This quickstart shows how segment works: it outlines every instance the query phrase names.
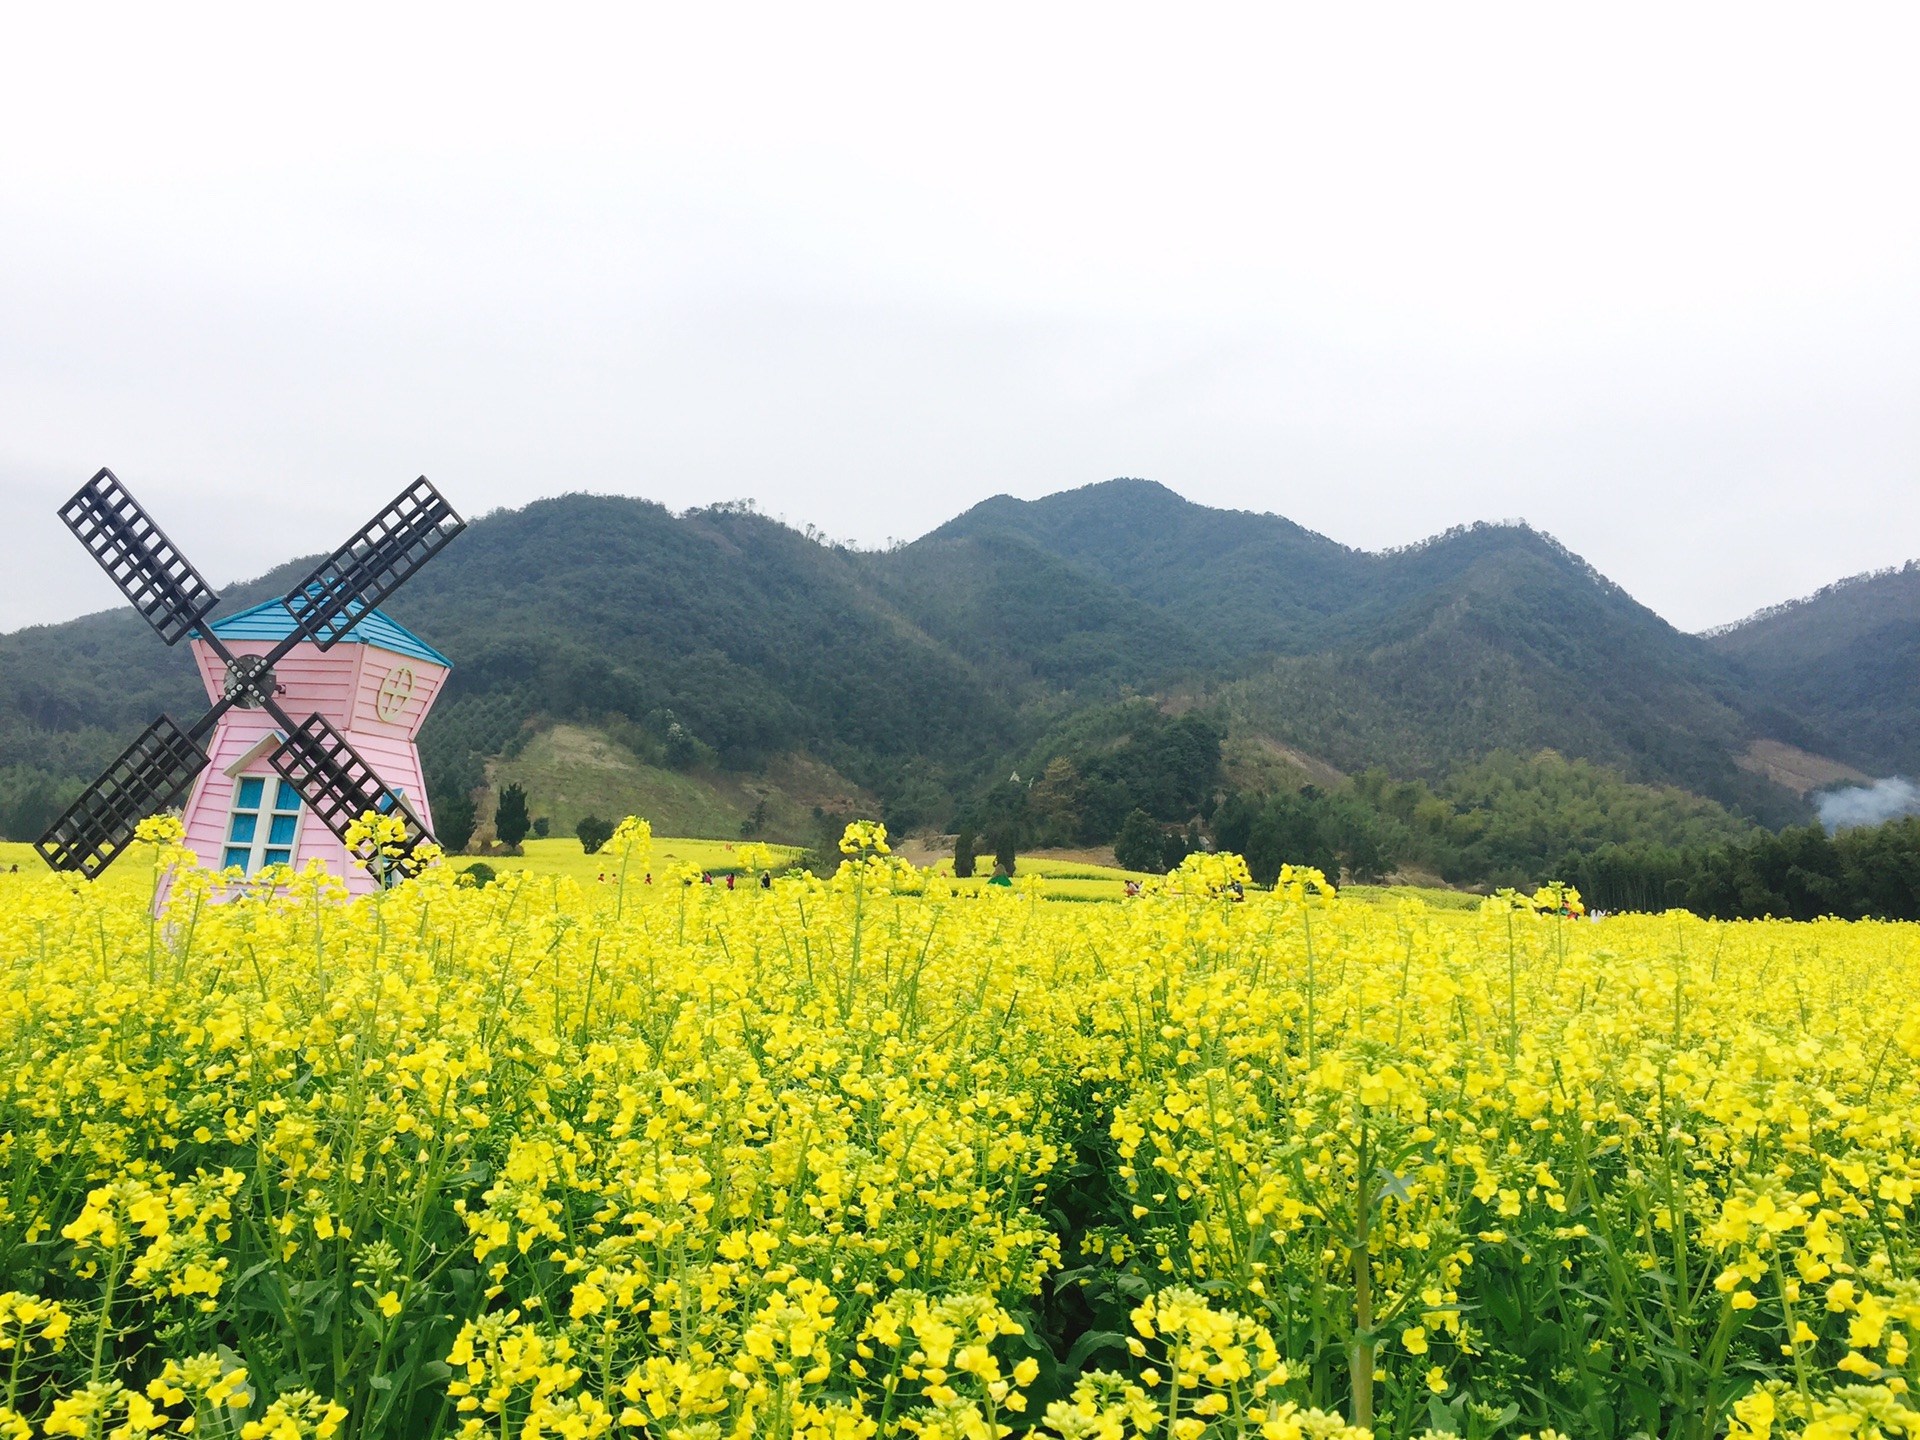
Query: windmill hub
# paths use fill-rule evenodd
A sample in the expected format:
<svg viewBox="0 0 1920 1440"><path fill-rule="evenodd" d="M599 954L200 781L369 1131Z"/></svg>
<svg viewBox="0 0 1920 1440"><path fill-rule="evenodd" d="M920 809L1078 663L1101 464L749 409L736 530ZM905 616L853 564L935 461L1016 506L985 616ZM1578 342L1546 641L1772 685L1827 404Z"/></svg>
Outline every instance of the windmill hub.
<svg viewBox="0 0 1920 1440"><path fill-rule="evenodd" d="M237 707L250 710L264 708L279 690L276 676L268 657L256 655L241 655L233 658L227 665L223 686L224 697Z"/></svg>

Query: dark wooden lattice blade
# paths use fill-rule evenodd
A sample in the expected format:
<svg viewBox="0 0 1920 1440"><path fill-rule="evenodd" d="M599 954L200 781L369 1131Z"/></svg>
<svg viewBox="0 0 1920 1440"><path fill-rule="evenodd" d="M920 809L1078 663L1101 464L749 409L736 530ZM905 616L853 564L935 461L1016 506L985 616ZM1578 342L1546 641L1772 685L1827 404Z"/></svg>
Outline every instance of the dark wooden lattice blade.
<svg viewBox="0 0 1920 1440"><path fill-rule="evenodd" d="M103 468L60 509L60 516L135 607L169 646L187 634L213 607L219 598L109 469Z"/></svg>
<svg viewBox="0 0 1920 1440"><path fill-rule="evenodd" d="M298 727L268 758L273 769L299 790L313 810L335 835L345 842L350 825L368 811L399 814L406 824L406 837L402 844L406 854L432 837L401 795L389 789L346 739L324 716L316 712Z"/></svg>
<svg viewBox="0 0 1920 1440"><path fill-rule="evenodd" d="M465 522L424 476L406 489L281 600L293 619L298 633L324 650L345 636L352 627L464 529Z"/></svg>
<svg viewBox="0 0 1920 1440"><path fill-rule="evenodd" d="M139 822L178 801L199 772L209 763L207 754L189 733L179 727L170 717L161 716L62 814L34 846L55 870L78 871L91 880L106 868L131 841Z"/></svg>

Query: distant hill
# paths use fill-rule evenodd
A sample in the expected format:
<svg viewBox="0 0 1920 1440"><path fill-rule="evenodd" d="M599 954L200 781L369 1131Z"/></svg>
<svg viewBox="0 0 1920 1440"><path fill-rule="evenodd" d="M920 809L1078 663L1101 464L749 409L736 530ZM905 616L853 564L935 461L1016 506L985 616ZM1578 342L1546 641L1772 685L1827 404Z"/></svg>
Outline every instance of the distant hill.
<svg viewBox="0 0 1920 1440"><path fill-rule="evenodd" d="M868 587L859 555L825 546L761 515L724 506L676 517L658 505L623 498L571 496L485 517L398 596L390 610L455 660L443 727L510 696L521 712L588 718L616 713L658 725L667 711L727 766L748 769L797 746L815 749L834 761L920 755L959 765L1005 746L1013 733L1012 708L957 655L907 620Z"/></svg>
<svg viewBox="0 0 1920 1440"><path fill-rule="evenodd" d="M1920 561L1909 561L1904 567L1843 580L1801 600L1775 607L1709 635L1709 644L1728 661L1745 688L1760 700L1798 718L1807 730L1806 744L1875 774L1901 773L1920 777Z"/></svg>
<svg viewBox="0 0 1920 1440"><path fill-rule="evenodd" d="M1013 737L1012 707L960 658L868 592L858 555L820 545L765 517L725 507L677 518L658 505L623 498L569 496L483 517L384 608L451 656L455 671L422 736L423 756L445 783L478 784L483 759L501 750L530 716L629 717L663 735L675 723L701 753L735 769L752 768L796 748L885 777L889 763L921 758L941 767L977 763ZM196 715L203 704L184 647L169 652L132 613L108 612L0 637L0 766L25 767L64 778L92 775L160 708ZM237 588L216 614L281 591L302 573L291 563L266 580Z"/></svg>
<svg viewBox="0 0 1920 1440"><path fill-rule="evenodd" d="M1205 637L1209 649L1243 657L1267 652L1302 653L1323 643L1344 617L1366 608L1377 557L1355 551L1277 516L1202 507L1151 481L1121 478L1026 502L1003 496L987 500L890 557L895 567L911 571L939 554L966 554L1014 539L1059 559Z"/></svg>
<svg viewBox="0 0 1920 1440"><path fill-rule="evenodd" d="M1472 525L1399 552L1357 552L1275 516L1208 509L1148 481L1118 480L1027 502L996 496L906 547L867 553L821 543L741 506L673 513L643 500L574 494L484 516L385 608L454 659L455 672L421 739L433 785L468 789L536 716L604 729L641 764L746 775L811 754L902 823L937 823L988 778L1025 763L1079 711L1135 694L1228 716L1241 754L1264 744L1303 758L1288 773L1385 770L1435 779L1497 751L1553 750L1617 769L1636 782L1682 786L1776 825L1808 814L1800 796L1737 762L1758 740L1818 751L1870 768L1899 753L1900 716L1840 706L1835 695L1867 696L1873 681L1812 670L1829 632L1780 616L1709 640L1679 633L1548 537L1521 526ZM97 771L157 709L197 714L200 694L184 651L167 651L132 613L112 612L0 636L0 826L28 824L19 795L66 793ZM1897 633L1901 600L1863 607L1846 595L1862 637ZM226 597L227 610L279 593L302 571L296 561Z"/></svg>
<svg viewBox="0 0 1920 1440"><path fill-rule="evenodd" d="M912 544L873 560L885 590L929 628L989 661L1055 684L1191 688L1217 693L1244 729L1296 747L1348 771L1379 764L1399 773L1434 776L1494 751L1550 748L1617 767L1635 780L1680 785L1779 824L1806 814L1796 797L1735 763L1754 739L1802 740L1803 730L1746 694L1733 668L1706 642L1676 630L1551 539L1523 526L1468 526L1398 552L1356 552L1275 516L1207 509L1146 480L1117 480L1028 502L997 496ZM1074 627L1066 632L1049 597L1071 594Z"/></svg>
<svg viewBox="0 0 1920 1440"><path fill-rule="evenodd" d="M108 764L155 715L165 710L186 721L202 714L207 702L184 643L170 651L129 607L121 607L60 624L31 627L0 636L0 773L23 770L84 784ZM311 569L318 556L289 561L258 580L229 587L216 614L225 614L280 595ZM76 544L73 557L78 564L92 564Z"/></svg>

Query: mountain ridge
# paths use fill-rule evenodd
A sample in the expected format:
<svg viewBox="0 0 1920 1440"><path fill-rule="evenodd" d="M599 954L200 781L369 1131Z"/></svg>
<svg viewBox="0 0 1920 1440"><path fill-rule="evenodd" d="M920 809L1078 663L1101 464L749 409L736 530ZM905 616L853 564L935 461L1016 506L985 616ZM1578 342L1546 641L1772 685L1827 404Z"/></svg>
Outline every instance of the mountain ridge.
<svg viewBox="0 0 1920 1440"><path fill-rule="evenodd" d="M1757 740L1796 746L1850 764L1904 751L1910 718L1809 704L1808 644L1748 630L1693 637L1671 626L1553 537L1520 524L1467 524L1394 551L1359 552L1277 515L1201 507L1156 482L1123 478L1029 500L991 496L909 544L878 552L829 544L737 504L673 514L651 501L576 493L487 514L384 608L454 659L455 672L421 739L442 785L465 785L533 718L626 721L658 737L672 727L712 763L744 771L795 749L816 752L902 817L928 824L1076 711L1138 694L1183 694L1223 715L1241 734L1296 748L1342 770L1436 776L1498 750L1552 749L1614 767L1636 781L1679 785L1779 825L1807 814L1801 798L1737 762ZM198 684L134 615L111 611L0 635L0 777L69 790L99 769L158 708L198 706ZM1920 645L1920 587L1813 628L1913 624ZM290 561L227 594L220 613L278 594L312 562Z"/></svg>
<svg viewBox="0 0 1920 1440"><path fill-rule="evenodd" d="M1805 748L1825 751L1870 772L1920 774L1920 559L1846 578L1799 599L1761 610L1735 626L1716 629L1706 637L1752 691L1799 718L1810 742Z"/></svg>

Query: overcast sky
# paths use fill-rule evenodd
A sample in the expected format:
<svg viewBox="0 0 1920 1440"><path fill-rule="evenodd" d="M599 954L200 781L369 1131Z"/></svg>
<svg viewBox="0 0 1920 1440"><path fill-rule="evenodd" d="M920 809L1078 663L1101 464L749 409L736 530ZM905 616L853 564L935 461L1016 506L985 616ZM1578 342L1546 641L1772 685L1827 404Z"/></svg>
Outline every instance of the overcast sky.
<svg viewBox="0 0 1920 1440"><path fill-rule="evenodd" d="M216 585L332 545L422 471L470 515L573 489L633 493L679 508L735 498L866 545L915 536L995 492L1031 497L1120 475L1149 476L1204 504L1277 512L1357 547L1397 546L1463 521L1520 517L1553 533L1678 626L1697 629L1920 552L1920 12L1909 6L998 6L234 7L7 5L0 28L0 629L68 617L118 600L52 512L99 465L111 465Z"/></svg>

